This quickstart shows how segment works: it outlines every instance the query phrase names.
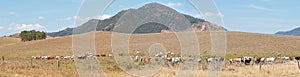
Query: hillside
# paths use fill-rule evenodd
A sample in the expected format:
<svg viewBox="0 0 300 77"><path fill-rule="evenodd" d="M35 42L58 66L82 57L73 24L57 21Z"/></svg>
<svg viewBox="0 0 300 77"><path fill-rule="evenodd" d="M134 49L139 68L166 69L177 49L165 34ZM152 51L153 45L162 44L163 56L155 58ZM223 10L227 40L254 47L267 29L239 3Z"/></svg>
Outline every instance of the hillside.
<svg viewBox="0 0 300 77"><path fill-rule="evenodd" d="M227 32L227 56L255 55L261 56L280 55L300 55L300 48L298 44L300 43L300 37L288 36L271 35L251 33L239 32ZM16 44L11 45L0 48L1 55L5 55L12 58L28 58L29 56L36 55L72 55L71 47L72 48L72 36L65 36L67 37L62 37L51 39L27 42L23 42ZM130 39L130 46L131 50L140 49L138 50L147 51L150 46L151 45L157 42L163 44L168 51L179 51L180 47L178 41L173 33L158 33L154 34L147 34L143 35L137 34L132 35ZM96 48L99 53L106 52L111 52L111 32L105 32L99 31L101 32L96 32ZM205 51L210 51L210 39L209 32L197 32L197 36L199 37L199 41L200 47L202 53Z"/></svg>
<svg viewBox="0 0 300 77"><path fill-rule="evenodd" d="M220 26L218 26L202 19L200 19L187 15L180 13L173 9L164 5L157 3L150 3L148 4L147 4L142 7L136 9L132 9L124 10L120 12L108 19L103 20L93 19L92 19L81 25L75 28L68 28L64 30L58 32L46 33L49 35L53 37L70 35L72 34L72 30L74 29L85 30L84 32L89 32L95 30L90 26L94 26L97 25L96 30L99 31L105 31L116 32L113 30L117 24L118 20L125 16L125 18L122 19L126 19L131 17L142 18L143 20L145 16L154 17L149 19L154 19L159 18L163 20L167 20L170 18L175 18L169 20L179 19L183 19L180 17L184 17L189 21L188 25L186 25L182 27L180 27L180 29L187 30L187 26L193 27L195 29L201 31L209 31L208 28L209 28L214 31L217 30L226 30L226 29ZM167 27L166 26L168 25L162 25L158 23L154 23L150 22L151 23L145 23L143 24L132 33L136 34L153 33L158 33L162 31L160 30L171 30ZM174 25L170 27L179 26L181 26L179 24L175 25L171 24L169 25ZM133 20L127 21L131 23L132 23ZM181 21L171 21L174 22L183 22ZM130 27L131 25L126 26L125 24L126 27ZM126 15L130 15L130 16L127 16L126 18ZM134 15L132 16L131 15L131 14ZM125 25L120 25L123 26ZM125 33L127 32L122 32Z"/></svg>
<svg viewBox="0 0 300 77"><path fill-rule="evenodd" d="M274 34L283 35L287 35L296 36L300 36L300 27L298 28L296 28L292 30L288 31L281 31Z"/></svg>
<svg viewBox="0 0 300 77"><path fill-rule="evenodd" d="M20 43L21 41L21 40L17 38L5 37L0 37L0 48L3 46L17 44L15 43Z"/></svg>

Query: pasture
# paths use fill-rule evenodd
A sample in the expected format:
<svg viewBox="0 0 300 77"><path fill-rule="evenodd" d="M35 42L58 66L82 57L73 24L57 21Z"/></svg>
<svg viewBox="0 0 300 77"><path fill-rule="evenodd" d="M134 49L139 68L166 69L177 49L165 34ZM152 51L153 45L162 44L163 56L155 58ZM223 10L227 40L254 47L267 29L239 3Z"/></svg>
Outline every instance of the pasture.
<svg viewBox="0 0 300 77"><path fill-rule="evenodd" d="M28 42L21 42L13 41L13 43L9 42L1 42L0 51L0 56L5 56L5 63L0 64L0 76L34 76L49 77L47 76L56 77L75 77L79 76L76 70L75 63L71 60L61 60L60 63L61 64L59 68L57 66L57 60L32 60L32 66L30 62L31 56L41 56L45 55L54 56L58 55L61 56L72 55L72 36L67 36L65 37L59 37L50 39ZM261 34L238 32L227 32L227 55L226 60L237 57L248 56L258 56L262 57L281 56L300 56L300 48L298 44L300 43L300 37L290 36L284 36ZM220 75L222 77L291 77L295 77L300 76L300 71L297 66L297 62L290 61L289 62L277 64L271 64L263 65L261 70L259 69L259 65L243 65L239 66L233 65L227 65L225 69L224 67ZM179 53L180 47L178 40L176 38L175 34L171 33L163 33L159 34L136 35L132 35L129 43L130 51L139 50L146 52L152 44L157 43L161 43L166 49L166 51L171 51ZM100 65L106 74L110 77L117 77L121 76L128 77L132 77L130 75L120 69L113 58L101 57L96 59L100 60L101 65ZM111 32L96 32L96 51L98 54L103 53L111 53ZM197 36L199 40L199 48L201 49L199 53L204 56L209 56L210 50L210 37L208 32L197 32ZM175 75L174 69L167 68L163 68L159 73L153 76L167 77L171 77ZM207 70L203 70L199 69L197 72L197 76L202 77L207 73ZM1 39L0 41L4 41L8 39Z"/></svg>

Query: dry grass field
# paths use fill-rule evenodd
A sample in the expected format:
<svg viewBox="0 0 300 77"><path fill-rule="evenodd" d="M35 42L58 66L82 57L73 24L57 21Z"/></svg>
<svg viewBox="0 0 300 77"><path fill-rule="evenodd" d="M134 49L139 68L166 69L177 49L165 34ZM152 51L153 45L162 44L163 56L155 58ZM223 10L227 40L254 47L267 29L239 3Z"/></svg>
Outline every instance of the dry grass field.
<svg viewBox="0 0 300 77"><path fill-rule="evenodd" d="M12 45L13 44L20 43L22 41L20 39L16 38L4 37L0 37L0 47L7 45Z"/></svg>
<svg viewBox="0 0 300 77"><path fill-rule="evenodd" d="M53 56L58 55L72 55L72 36L67 36L65 37L60 37L49 39L36 41L26 42L21 42L17 39L7 38L0 38L0 56L5 56L5 63L0 64L0 76L7 76L9 77L14 76L21 77L25 76L42 77L75 77L79 75L76 71L76 68L73 62L69 60L65 61L61 61L61 66L58 70L56 60L43 61L39 60L33 60L33 65L30 65L29 61L32 56L36 56L49 55ZM227 57L239 57L248 55L253 56L260 56L264 57L271 56L300 56L300 37L290 36L285 36L262 34L239 32L227 32ZM293 62L287 62L289 63L280 64L264 65L262 70L259 70L259 65L250 66L246 66L238 67L233 65L231 66L227 66L221 73L220 77L295 77L300 76L300 70L297 68L297 64ZM173 33L158 33L156 34L152 34L132 35L129 43L131 51L135 50L148 51L151 45L157 43L161 43L165 47L167 51L180 52L180 46L175 34ZM110 77L129 77L131 76L121 70L115 66L117 66L115 62L112 58L99 58L105 73ZM96 47L97 53L111 53L111 32L96 32ZM210 51L210 37L209 32L197 32L197 36L199 40L199 46L201 50L199 54L203 55L208 56ZM170 76L170 77L174 76L174 72L171 69L163 68L160 73L156 74L155 76L165 77ZM200 70L197 72L197 76L201 77L205 75L207 71Z"/></svg>

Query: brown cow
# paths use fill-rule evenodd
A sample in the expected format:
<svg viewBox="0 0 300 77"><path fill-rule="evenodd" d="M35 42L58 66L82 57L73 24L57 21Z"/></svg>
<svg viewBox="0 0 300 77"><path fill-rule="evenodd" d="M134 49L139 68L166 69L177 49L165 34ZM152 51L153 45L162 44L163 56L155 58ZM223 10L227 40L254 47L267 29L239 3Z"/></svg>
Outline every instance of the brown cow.
<svg viewBox="0 0 300 77"><path fill-rule="evenodd" d="M144 60L144 61L149 62L151 61L151 58L149 58L145 57Z"/></svg>
<svg viewBox="0 0 300 77"><path fill-rule="evenodd" d="M106 57L106 54L102 54L99 56L103 57Z"/></svg>
<svg viewBox="0 0 300 77"><path fill-rule="evenodd" d="M55 59L55 57L53 56L49 56L48 55L47 60Z"/></svg>
<svg viewBox="0 0 300 77"><path fill-rule="evenodd" d="M93 56L100 57L100 56L101 55L97 54Z"/></svg>

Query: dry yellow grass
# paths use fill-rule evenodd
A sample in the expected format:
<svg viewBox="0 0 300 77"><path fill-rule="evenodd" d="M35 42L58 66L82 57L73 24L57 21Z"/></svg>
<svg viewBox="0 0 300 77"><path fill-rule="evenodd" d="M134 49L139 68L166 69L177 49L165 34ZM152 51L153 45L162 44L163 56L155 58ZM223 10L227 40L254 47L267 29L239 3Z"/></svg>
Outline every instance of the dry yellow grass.
<svg viewBox="0 0 300 77"><path fill-rule="evenodd" d="M7 63L0 65L0 76L42 76L69 77L78 76L76 71L75 66L72 62L63 62L61 69L57 69L56 65L56 61L34 61L34 65L30 67L29 59L31 56L50 55L72 55L72 36L65 36L67 37L62 37L43 40L27 42L21 42L13 40L12 42L6 42L12 39L6 39L0 38L0 56L5 56ZM260 56L269 56L286 55L291 56L300 55L300 48L298 44L300 43L300 37L290 36L286 36L272 35L251 33L237 32L227 32L227 57L236 57L245 55ZM266 66L263 67L263 70L259 70L258 66L234 67L235 66L226 68L227 70L223 71L221 75L223 77L239 77L243 76L254 77L254 76L259 77L271 77L300 76L299 70L296 68L296 64L291 63L289 64L282 64ZM138 49L142 51L147 51L152 44L156 43L160 43L165 46L167 51L171 51L180 52L180 46L175 34L173 33L158 33L156 34L136 35L132 35L130 39L130 50L134 50ZM98 53L111 53L111 32L96 32L96 49ZM121 76L130 77L129 75L119 69L114 67L116 65L113 59L102 59L103 67L105 68L105 72L110 76L117 77ZM205 55L209 55L210 47L210 37L208 32L197 32L198 37L201 51L200 52ZM174 72L169 69L163 69L161 73L160 73L155 76L173 76ZM200 71L198 76L204 76L206 71ZM235 69L233 71L229 69ZM207 51L206 53L203 51Z"/></svg>
<svg viewBox="0 0 300 77"><path fill-rule="evenodd" d="M4 37L0 37L0 47L7 45L11 45L14 44L22 42L19 40L21 39L16 38Z"/></svg>

